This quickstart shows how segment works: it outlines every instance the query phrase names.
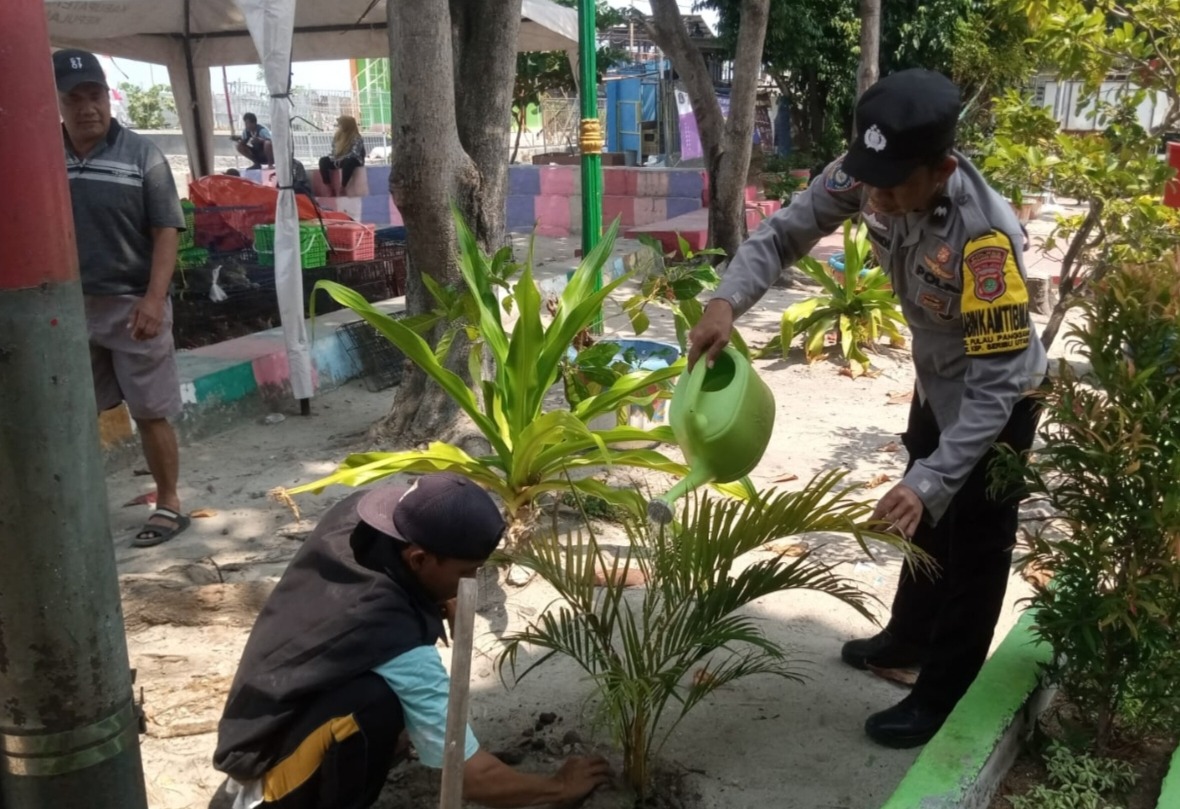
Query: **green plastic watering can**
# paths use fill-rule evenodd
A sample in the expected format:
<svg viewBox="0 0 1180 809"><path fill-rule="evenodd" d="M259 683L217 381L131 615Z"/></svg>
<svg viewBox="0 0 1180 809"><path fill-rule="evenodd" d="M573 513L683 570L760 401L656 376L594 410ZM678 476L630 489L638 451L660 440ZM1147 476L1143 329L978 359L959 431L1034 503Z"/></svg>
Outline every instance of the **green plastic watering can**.
<svg viewBox="0 0 1180 809"><path fill-rule="evenodd" d="M743 355L732 347L726 347L710 369L703 360L698 362L691 372L680 377L669 404L669 421L678 443L685 455L690 469L690 473L662 497L649 503L648 516L654 521L663 524L671 521L673 514L671 504L686 493L710 482L726 483L744 478L760 461L770 440L776 408L773 394Z"/></svg>

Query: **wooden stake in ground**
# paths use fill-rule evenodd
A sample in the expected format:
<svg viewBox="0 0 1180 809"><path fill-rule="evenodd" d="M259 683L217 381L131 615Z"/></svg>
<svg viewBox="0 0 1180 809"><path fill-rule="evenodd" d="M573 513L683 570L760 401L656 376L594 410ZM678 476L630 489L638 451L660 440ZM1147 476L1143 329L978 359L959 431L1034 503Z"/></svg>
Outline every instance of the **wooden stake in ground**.
<svg viewBox="0 0 1180 809"><path fill-rule="evenodd" d="M476 579L465 578L460 581L452 640L452 657L441 787L440 809L460 809L462 801L465 748L473 641L474 618L478 589Z"/></svg>

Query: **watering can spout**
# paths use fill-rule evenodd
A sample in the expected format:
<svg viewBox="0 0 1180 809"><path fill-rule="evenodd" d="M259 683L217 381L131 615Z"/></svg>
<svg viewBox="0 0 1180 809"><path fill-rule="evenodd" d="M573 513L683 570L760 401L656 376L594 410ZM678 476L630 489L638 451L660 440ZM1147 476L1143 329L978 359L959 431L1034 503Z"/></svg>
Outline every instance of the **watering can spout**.
<svg viewBox="0 0 1180 809"><path fill-rule="evenodd" d="M695 467L671 489L661 497L648 503L647 511L648 517L654 522L661 525L670 523L673 518L672 504L678 499L693 490L712 481L712 476L709 470L699 467Z"/></svg>

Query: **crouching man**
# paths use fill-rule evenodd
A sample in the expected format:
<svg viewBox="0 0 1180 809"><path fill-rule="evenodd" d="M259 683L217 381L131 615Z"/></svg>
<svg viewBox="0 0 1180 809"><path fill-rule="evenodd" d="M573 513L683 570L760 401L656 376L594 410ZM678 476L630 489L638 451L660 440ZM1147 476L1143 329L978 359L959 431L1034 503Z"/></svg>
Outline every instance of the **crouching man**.
<svg viewBox="0 0 1180 809"><path fill-rule="evenodd" d="M473 576L500 542L505 524L492 498L472 481L452 473L426 475L409 487L384 486L350 496L329 510L293 560L264 607L247 642L221 721L213 766L228 775L234 809L365 809L376 802L395 759L399 736L405 731L425 766L442 766L449 681L435 644L444 636L444 604L457 595L460 579ZM464 798L490 807L518 807L577 801L606 781L609 769L603 759L572 757L551 777L519 773L482 749L468 727L464 776Z"/></svg>

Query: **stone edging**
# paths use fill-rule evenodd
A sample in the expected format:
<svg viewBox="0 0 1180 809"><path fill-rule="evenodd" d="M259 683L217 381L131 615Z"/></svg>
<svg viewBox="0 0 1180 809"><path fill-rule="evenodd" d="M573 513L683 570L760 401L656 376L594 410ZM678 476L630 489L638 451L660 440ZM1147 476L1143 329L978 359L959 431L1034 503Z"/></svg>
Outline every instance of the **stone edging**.
<svg viewBox="0 0 1180 809"><path fill-rule="evenodd" d="M985 664L979 676L955 709L940 732L924 749L883 809L985 809L1017 756L1022 738L1052 698L1052 692L1039 687L1040 669L1050 659L1051 649L1036 640L1031 631L1033 620L1031 613L1025 613ZM1176 775L1176 787L1180 790L1180 775Z"/></svg>

